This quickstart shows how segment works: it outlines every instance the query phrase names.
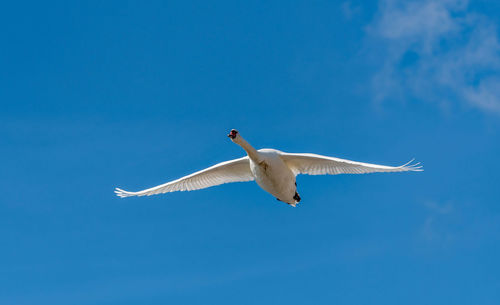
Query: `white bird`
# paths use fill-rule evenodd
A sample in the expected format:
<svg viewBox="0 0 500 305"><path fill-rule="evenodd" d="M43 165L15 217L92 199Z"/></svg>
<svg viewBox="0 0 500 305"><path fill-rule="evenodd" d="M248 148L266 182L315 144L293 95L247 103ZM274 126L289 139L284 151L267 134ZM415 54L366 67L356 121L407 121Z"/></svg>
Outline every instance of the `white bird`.
<svg viewBox="0 0 500 305"><path fill-rule="evenodd" d="M256 181L260 187L278 199L294 207L301 199L297 191L296 178L298 174L320 175L331 174L360 174L378 172L424 171L419 163L411 164L413 160L403 165L395 167L358 162L337 158L308 153L287 153L272 149L261 149L257 150L250 145L234 128L228 135L231 140L242 147L248 155L241 158L223 162L173 181L154 187L136 192L131 192L116 188L115 192L119 197L140 196L146 196L177 191L188 191L201 189L232 182Z"/></svg>

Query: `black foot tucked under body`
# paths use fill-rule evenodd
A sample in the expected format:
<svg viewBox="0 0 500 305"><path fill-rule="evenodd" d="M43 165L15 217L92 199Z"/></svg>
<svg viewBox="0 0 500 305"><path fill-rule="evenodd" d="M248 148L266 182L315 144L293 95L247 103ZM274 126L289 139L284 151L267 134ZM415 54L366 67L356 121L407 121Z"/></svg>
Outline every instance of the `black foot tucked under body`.
<svg viewBox="0 0 500 305"><path fill-rule="evenodd" d="M294 199L298 202L300 202L301 198L297 192L295 192L295 194L293 198Z"/></svg>

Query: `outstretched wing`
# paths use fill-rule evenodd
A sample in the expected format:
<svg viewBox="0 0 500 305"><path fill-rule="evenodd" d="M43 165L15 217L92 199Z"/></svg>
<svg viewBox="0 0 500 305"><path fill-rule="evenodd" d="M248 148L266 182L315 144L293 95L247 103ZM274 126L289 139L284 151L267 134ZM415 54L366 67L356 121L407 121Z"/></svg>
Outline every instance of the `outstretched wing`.
<svg viewBox="0 0 500 305"><path fill-rule="evenodd" d="M119 197L140 196L147 196L164 193L178 191L188 191L201 189L226 183L250 181L254 180L254 177L251 172L248 157L244 157L237 159L223 162L181 178L152 188L136 192L130 192L117 188L116 188L115 192Z"/></svg>
<svg viewBox="0 0 500 305"><path fill-rule="evenodd" d="M324 175L328 174L332 175L339 174L359 174L379 172L393 172L416 171L423 171L422 166L419 166L420 163L412 164L413 160L403 165L395 167L353 161L337 158L307 153L282 153L280 158L285 162L295 175L301 174L318 175Z"/></svg>

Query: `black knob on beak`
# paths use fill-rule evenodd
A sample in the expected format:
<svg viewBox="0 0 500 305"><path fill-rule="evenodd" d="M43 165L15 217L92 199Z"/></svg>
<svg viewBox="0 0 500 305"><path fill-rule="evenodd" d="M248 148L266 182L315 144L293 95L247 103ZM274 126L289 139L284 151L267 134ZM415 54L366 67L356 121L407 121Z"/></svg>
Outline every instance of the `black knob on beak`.
<svg viewBox="0 0 500 305"><path fill-rule="evenodd" d="M234 139L235 139L238 133L238 131L234 129L232 129L228 135L229 138Z"/></svg>

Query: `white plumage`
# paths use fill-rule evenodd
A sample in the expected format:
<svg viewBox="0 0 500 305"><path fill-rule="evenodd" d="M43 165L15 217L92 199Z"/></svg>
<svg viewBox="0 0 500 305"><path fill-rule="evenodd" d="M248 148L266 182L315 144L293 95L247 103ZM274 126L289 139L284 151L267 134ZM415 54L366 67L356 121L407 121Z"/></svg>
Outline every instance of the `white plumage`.
<svg viewBox="0 0 500 305"><path fill-rule="evenodd" d="M295 175L301 174L316 175L323 175L327 174L331 175L342 174L360 174L380 172L393 172L416 171L422 171L422 167L418 163L410 164L415 160L413 159L403 165L395 167L359 162L337 158L308 153L283 153L281 155L285 162Z"/></svg>
<svg viewBox="0 0 500 305"><path fill-rule="evenodd" d="M223 162L173 181L141 191L135 192L129 192L116 188L115 192L119 197L140 196L147 196L164 193L178 191L188 191L201 189L226 183L250 181L255 180L249 169L249 164L248 157L243 157L241 158Z"/></svg>
<svg viewBox="0 0 500 305"><path fill-rule="evenodd" d="M140 196L146 196L177 191L191 191L231 182L242 182L255 180L259 186L280 200L294 206L301 200L297 192L295 176L299 174L317 175L354 174L359 174L379 172L423 171L419 163L411 164L413 160L403 165L395 167L365 163L308 153L286 153L272 149L264 149L256 150L233 129L228 136L234 142L242 147L247 152L247 156L241 158L223 162L181 178L155 187L136 192L131 192L116 188L115 192L119 197Z"/></svg>

